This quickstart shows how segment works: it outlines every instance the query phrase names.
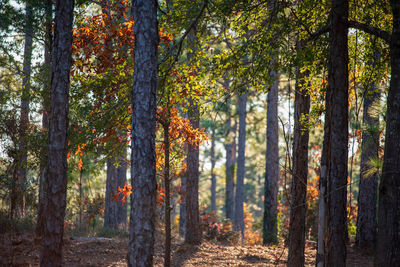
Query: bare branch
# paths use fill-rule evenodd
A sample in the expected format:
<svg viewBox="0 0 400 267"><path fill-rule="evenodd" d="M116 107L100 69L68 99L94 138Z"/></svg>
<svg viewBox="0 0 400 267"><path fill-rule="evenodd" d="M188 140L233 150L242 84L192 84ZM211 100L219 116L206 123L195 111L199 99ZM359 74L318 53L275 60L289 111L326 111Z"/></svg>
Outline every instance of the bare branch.
<svg viewBox="0 0 400 267"><path fill-rule="evenodd" d="M350 21L352 20L348 21L348 26L351 28L353 28L361 30L365 32L376 36L382 39L388 43L390 43L391 39L391 34L386 31L367 24L355 21Z"/></svg>

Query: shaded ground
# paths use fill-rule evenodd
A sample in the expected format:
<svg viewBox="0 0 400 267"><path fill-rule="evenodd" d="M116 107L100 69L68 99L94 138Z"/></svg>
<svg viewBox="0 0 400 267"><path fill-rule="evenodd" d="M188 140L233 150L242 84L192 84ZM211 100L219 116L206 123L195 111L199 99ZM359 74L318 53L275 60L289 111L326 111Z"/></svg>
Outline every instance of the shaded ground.
<svg viewBox="0 0 400 267"><path fill-rule="evenodd" d="M285 266L285 262L287 257L287 248L276 246L265 247L261 246L228 246L204 241L200 246L196 247L184 245L174 245L173 266ZM127 238L66 238L64 246L64 266L126 266ZM39 260L40 240L34 240L33 235L27 234L16 236L12 236L8 235L0 235L0 266L39 266ZM348 262L347 266L353 266L357 267L372 266L372 257L365 255L349 247L348 256ZM305 256L306 262L306 266L314 266L314 261L315 249L311 246L307 246ZM157 242L156 247L155 266L162 266L163 261L162 259L163 253L162 242Z"/></svg>

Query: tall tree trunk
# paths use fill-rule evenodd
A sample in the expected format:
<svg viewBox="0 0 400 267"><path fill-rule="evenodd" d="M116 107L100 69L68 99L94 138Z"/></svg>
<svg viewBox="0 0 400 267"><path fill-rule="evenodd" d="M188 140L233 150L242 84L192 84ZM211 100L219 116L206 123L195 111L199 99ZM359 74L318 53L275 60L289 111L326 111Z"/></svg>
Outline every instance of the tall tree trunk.
<svg viewBox="0 0 400 267"><path fill-rule="evenodd" d="M347 24L348 18L348 0L334 0L332 3L331 16L332 20L329 38L330 46L329 54L328 81L330 93L328 100L330 103L330 109L325 111L330 113L330 148L327 154L329 163L327 171L327 177L328 189L327 193L328 203L327 215L328 220L327 229L328 233L327 245L326 262L327 266L345 266L346 260L346 216L348 157L348 36L348 28Z"/></svg>
<svg viewBox="0 0 400 267"><path fill-rule="evenodd" d="M31 64L33 44L32 7L28 0L26 3L25 18L25 39L23 65L23 73L22 90L20 111L19 132L19 150L18 159L16 167L16 181L15 190L12 197L15 201L12 210L12 217L15 210L17 217L25 217L25 186L27 171L27 133L29 122L30 87L31 69Z"/></svg>
<svg viewBox="0 0 400 267"><path fill-rule="evenodd" d="M62 266L62 260L63 229L66 204L67 174L67 150L68 110L69 88L72 46L72 32L74 0L57 0L55 7L54 41L52 51L52 70L50 112L49 128L48 165L48 184L45 211L46 222L42 246L41 259L41 266Z"/></svg>
<svg viewBox="0 0 400 267"><path fill-rule="evenodd" d="M400 266L400 174L399 170L400 162L400 88L400 0L391 0L393 16L393 29L390 46L391 62L391 78L389 92L387 102L386 133L384 157L381 181L379 187L378 224L377 242L376 247L375 266Z"/></svg>
<svg viewBox="0 0 400 267"><path fill-rule="evenodd" d="M201 235L199 211L198 195L199 179L199 148L192 145L188 144L186 180L186 192L185 196L186 202L186 224L185 243L192 244L199 244L201 240ZM200 116L198 104L191 98L189 98L189 104L188 113L190 122L193 128L198 129L200 125ZM188 53L189 62L194 55L194 51L196 51L196 29L193 29L188 35L188 43L192 51L193 52Z"/></svg>
<svg viewBox="0 0 400 267"><path fill-rule="evenodd" d="M216 182L215 165L216 161L215 154L215 128L212 129L212 134L211 139L212 137L211 144L211 211L216 212Z"/></svg>
<svg viewBox="0 0 400 267"><path fill-rule="evenodd" d="M263 228L263 245L277 243L277 204L278 190L279 166L278 127L278 97L279 75L272 71L271 72L271 79L274 81L268 92L267 103L267 138L266 161L266 168L264 190L264 205Z"/></svg>
<svg viewBox="0 0 400 267"><path fill-rule="evenodd" d="M310 96L307 88L309 85L306 80L309 76L309 71L301 72L299 67L296 74L295 100L294 127L293 156L293 167L291 193L290 223L289 232L289 247L288 266L304 266L305 257L304 259L306 228L306 218L307 204L306 200L307 188L308 164L308 150L309 132L306 119L307 120L310 108ZM299 41L296 49L302 49L302 45Z"/></svg>
<svg viewBox="0 0 400 267"><path fill-rule="evenodd" d="M238 145L237 176L235 202L235 206L234 231L240 231L242 237L244 237L244 215L243 211L244 193L244 188L245 166L245 157L246 135L246 116L247 92L239 96L239 138Z"/></svg>
<svg viewBox="0 0 400 267"><path fill-rule="evenodd" d="M52 33L52 14L53 0L46 0L45 17L46 21L45 24L46 28L44 50L44 61L45 83L44 88L42 108L43 108L42 115L42 125L43 131L47 134L49 122L49 102L51 87L51 55ZM48 153L48 149L47 145L44 145L41 150L40 169L39 179L38 206L37 222L36 225L35 233L37 237L42 237L44 230L44 223L45 219L44 214L46 199L45 194L47 191L47 169Z"/></svg>
<svg viewBox="0 0 400 267"><path fill-rule="evenodd" d="M366 90L364 94L363 115L363 119L364 129L362 133L361 156L361 165L359 189L358 202L358 208L356 240L356 245L357 247L371 251L375 248L376 230L376 213L377 195L378 173L376 172L371 175L367 175L367 171L371 168L369 161L371 160L378 159L379 137L379 131L373 130L375 127L379 126L379 117L371 113L374 102L378 100L380 95L374 81ZM379 51L374 51L374 63L379 59ZM373 67L376 64L368 64Z"/></svg>
<svg viewBox="0 0 400 267"><path fill-rule="evenodd" d="M163 142L165 150L164 153L165 158L164 171L164 177L165 199L165 242L164 265L165 267L169 267L171 264L171 215L170 194L170 152L169 129L170 125L169 118L169 106L167 106L168 114L167 122L163 125L164 131L164 140Z"/></svg>
<svg viewBox="0 0 400 267"><path fill-rule="evenodd" d="M227 120L225 124L226 133L225 138L226 161L225 166L226 183L225 186L226 195L225 196L225 206L226 218L233 220L234 218L234 173L236 158L236 151L235 132L232 126L231 119L232 114L231 109L231 104L230 87L229 80L224 76L224 85L226 89L227 93L226 99L227 113Z"/></svg>
<svg viewBox="0 0 400 267"><path fill-rule="evenodd" d="M157 1L135 0L132 8L133 18L135 22L135 27L134 29L135 41L133 87L132 118L132 156L131 169L132 185L133 191L131 195L130 230L128 253L128 266L152 266L153 262L155 233L156 199L156 189L157 185L156 180L155 136L156 124L156 101L158 66L158 42L159 44L157 13Z"/></svg>
<svg viewBox="0 0 400 267"><path fill-rule="evenodd" d="M183 237L185 236L186 228L186 196L185 198L186 192L186 172L181 178L181 185L180 189L181 195L180 193L181 200L179 206L180 207L179 212L179 234L182 238ZM186 162L188 161L185 158Z"/></svg>
<svg viewBox="0 0 400 267"><path fill-rule="evenodd" d="M108 158L107 161L106 186L105 200L104 221L104 227L112 229L126 229L126 224L127 210L126 205L112 200L113 196L118 193L118 187L123 188L126 183L127 162L126 153L126 148L117 159L118 163L114 158Z"/></svg>

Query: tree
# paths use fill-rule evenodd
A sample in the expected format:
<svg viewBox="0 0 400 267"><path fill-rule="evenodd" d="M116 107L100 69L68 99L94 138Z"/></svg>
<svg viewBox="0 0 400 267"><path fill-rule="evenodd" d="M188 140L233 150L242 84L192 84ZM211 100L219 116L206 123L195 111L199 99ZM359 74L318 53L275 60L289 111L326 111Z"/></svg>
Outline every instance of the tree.
<svg viewBox="0 0 400 267"><path fill-rule="evenodd" d="M134 33L135 41L133 87L132 93L133 97L132 106L132 144L131 175L133 191L131 196L130 228L128 254L128 266L149 266L153 265L155 222L156 196L156 174L155 143L156 117L156 101L158 66L158 58L157 60L159 38L158 33L157 10L157 1L138 0L133 2L132 12L135 23Z"/></svg>
<svg viewBox="0 0 400 267"><path fill-rule="evenodd" d="M367 87L364 93L363 118L364 129L362 133L361 156L361 165L359 189L358 202L357 223L356 242L355 242L358 247L372 251L375 247L376 233L376 214L378 175L375 169L371 174L371 161L378 159L379 139L379 118L373 108L375 102L379 100L380 95L376 86L375 77L372 77L373 80ZM379 51L374 51L374 61L370 60L368 65L372 68L371 72L373 72L379 59Z"/></svg>
<svg viewBox="0 0 400 267"><path fill-rule="evenodd" d="M271 78L273 83L269 90L267 98L267 138L266 161L266 167L264 189L264 206L263 229L263 243L264 245L278 242L277 241L277 212L279 168L278 126L278 97L279 75L274 72L276 71L271 71Z"/></svg>
<svg viewBox="0 0 400 267"><path fill-rule="evenodd" d="M210 152L211 164L211 205L211 211L216 212L216 185L217 181L216 180L215 165L216 161L215 154L215 141L216 143L215 136L215 129L213 126L212 130L211 139L211 148Z"/></svg>
<svg viewBox="0 0 400 267"><path fill-rule="evenodd" d="M67 156L68 146L67 142L68 118L68 107L70 72L72 48L72 31L74 0L57 0L55 4L55 12L54 41L52 51L52 67L51 90L49 129L48 162L48 184L45 211L44 213L46 218L41 256L41 266L62 266L62 254L63 232L66 203L67 175Z"/></svg>
<svg viewBox="0 0 400 267"><path fill-rule="evenodd" d="M310 95L307 90L309 86L307 79L309 76L309 71L301 71L299 66L296 71L295 106L294 117L295 125L294 123L293 158L293 164L291 194L290 220L289 231L289 247L288 266L304 266L305 234L306 236L306 220L307 204L306 200L307 190L308 162L308 149L309 133L308 124L310 105ZM298 53L304 52L304 48L302 42L298 40L297 45Z"/></svg>
<svg viewBox="0 0 400 267"><path fill-rule="evenodd" d="M237 172L236 192L235 197L235 206L234 229L240 232L242 237L244 237L244 221L243 204L245 196L244 193L245 163L246 134L246 112L247 96L247 92L239 95L239 136L238 149Z"/></svg>

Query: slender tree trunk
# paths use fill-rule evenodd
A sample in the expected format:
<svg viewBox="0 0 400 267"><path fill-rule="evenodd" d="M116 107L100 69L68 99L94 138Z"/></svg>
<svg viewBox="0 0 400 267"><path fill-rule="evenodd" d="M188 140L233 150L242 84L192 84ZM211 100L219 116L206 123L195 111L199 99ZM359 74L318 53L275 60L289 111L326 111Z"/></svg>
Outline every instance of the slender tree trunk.
<svg viewBox="0 0 400 267"><path fill-rule="evenodd" d="M153 262L155 234L156 196L156 170L155 165L156 161L155 154L156 108L156 101L158 66L158 61L157 57L159 38L158 33L157 10L157 1L134 0L133 4L132 12L135 23L134 33L135 35L134 70L133 81L132 126L132 158L131 169L132 185L130 223L130 233L128 251L128 266L152 266Z"/></svg>
<svg viewBox="0 0 400 267"><path fill-rule="evenodd" d="M361 165L359 189L358 202L358 208L356 240L356 247L373 251L375 247L376 231L376 213L377 195L378 173L374 173L371 175L367 175L367 171L371 168L369 161L371 160L378 159L379 137L379 131L371 130L379 126L379 117L371 113L374 102L378 100L380 95L374 81L367 89L364 95L363 114L363 119L364 129L362 133L361 156ZM375 63L379 58L379 52L375 51Z"/></svg>
<svg viewBox="0 0 400 267"><path fill-rule="evenodd" d="M215 156L215 127L214 129L213 127L211 139L212 137L211 144L211 211L216 212L216 182L215 165L216 161Z"/></svg>
<svg viewBox="0 0 400 267"><path fill-rule="evenodd" d="M239 96L239 139L238 146L237 177L236 189L235 202L235 206L234 231L240 231L242 238L244 237L244 215L243 211L244 193L244 188L245 166L245 157L246 135L246 113L247 97L247 93L246 93Z"/></svg>
<svg viewBox="0 0 400 267"><path fill-rule="evenodd" d="M186 196L186 224L185 243L192 244L199 244L201 241L201 235L199 211L198 195L199 179L199 148L193 146L189 143L188 147L186 180L187 178L185 198ZM190 122L193 128L198 129L199 127L200 119L199 108L192 98L189 98L189 106L188 110ZM196 51L196 31L194 28L188 35L188 42L192 52L188 53L188 59L190 60L194 55L194 51Z"/></svg>
<svg viewBox="0 0 400 267"><path fill-rule="evenodd" d="M29 122L30 87L31 65L33 42L32 13L32 6L26 1L25 26L25 40L23 64L23 73L22 90L20 111L19 132L19 150L18 159L16 167L17 168L16 173L15 191L12 192L13 196L14 201L12 216L14 215L14 207L17 217L25 217L25 186L27 171L27 133Z"/></svg>
<svg viewBox="0 0 400 267"><path fill-rule="evenodd" d="M307 120L310 108L310 96L307 90L308 85L306 80L309 75L309 71L301 72L298 67L296 75L295 101L294 128L293 155L293 167L291 193L290 225L289 230L289 247L288 266L304 266L305 257L304 259L306 228L306 218L307 204L306 200L307 188L308 164L308 150L309 132L307 124ZM298 49L302 49L302 44L298 41Z"/></svg>
<svg viewBox="0 0 400 267"><path fill-rule="evenodd" d="M329 163L327 171L328 195L328 216L328 234L326 260L327 266L345 266L346 260L346 213L348 164L348 36L348 28L347 24L348 16L348 0L332 0L330 42L328 76L328 81L330 89L329 99L327 99L330 103L330 109L325 112L330 112L330 147L328 157Z"/></svg>
<svg viewBox="0 0 400 267"><path fill-rule="evenodd" d="M180 187L181 195L181 199L179 207L180 207L179 214L179 234L182 238L183 237L185 236L186 228L186 185L186 172L181 178L181 189Z"/></svg>
<svg viewBox="0 0 400 267"><path fill-rule="evenodd" d="M117 229L126 229L126 224L127 210L126 206L122 203L118 202L112 200L113 196L117 194L119 187L123 188L126 183L127 162L126 153L126 149L124 149L121 154L117 159L118 163L114 158L107 158L106 188L105 199L104 222L104 227L116 230Z"/></svg>
<svg viewBox="0 0 400 267"><path fill-rule="evenodd" d="M231 101L229 80L224 76L224 85L226 89L227 93L226 99L227 113L227 120L225 124L226 132L225 140L226 160L225 167L226 181L225 188L226 192L225 199L225 206L226 218L233 220L234 216L234 173L236 157L236 150L235 135L234 130L231 123Z"/></svg>
<svg viewBox="0 0 400 267"><path fill-rule="evenodd" d="M391 78L389 92L387 102L386 133L384 157L381 181L379 187L378 225L377 242L376 246L375 263L376 266L400 266L400 173L399 169L400 163L400 89L400 0L391 0L393 16L393 29L390 46L391 62Z"/></svg>
<svg viewBox="0 0 400 267"><path fill-rule="evenodd" d="M83 175L83 165L80 170L79 179L79 199L81 204L79 206L79 227L82 227L83 209L83 202L84 204L83 195L82 181Z"/></svg>
<svg viewBox="0 0 400 267"><path fill-rule="evenodd" d="M164 154L165 158L164 173L164 177L165 199L165 243L164 266L169 267L171 264L171 216L170 193L170 179L169 175L170 169L170 152L169 129L169 124L170 126L169 118L167 118L167 122L163 125L164 131L164 147L165 149ZM169 110L169 107L166 108Z"/></svg>
<svg viewBox="0 0 400 267"><path fill-rule="evenodd" d="M46 21L45 23L46 29L44 51L44 59L45 83L44 88L42 108L43 108L42 115L42 128L46 135L47 136L49 121L48 115L49 111L49 99L51 88L51 55L52 33L52 12L53 0L47 0L46 4L45 15ZM48 153L48 149L47 145L44 145L41 150L40 168L39 181L38 204L38 212L35 233L37 237L42 237L44 230L44 219L45 221L44 213L46 201L45 193L47 192L47 169Z"/></svg>
<svg viewBox="0 0 400 267"><path fill-rule="evenodd" d="M278 190L279 168L278 126L278 97L279 75L272 71L271 72L271 79L274 81L268 93L267 104L267 138L266 161L266 168L264 190L264 206L263 229L263 245L277 243L277 204Z"/></svg>
<svg viewBox="0 0 400 267"><path fill-rule="evenodd" d="M54 41L52 51L51 105L50 107L48 161L48 185L45 212L46 221L40 261L42 266L62 266L62 261L63 228L66 204L67 174L67 151L68 147L67 143L68 117L69 82L71 61L72 45L72 32L74 0L56 0L55 11Z"/></svg>

